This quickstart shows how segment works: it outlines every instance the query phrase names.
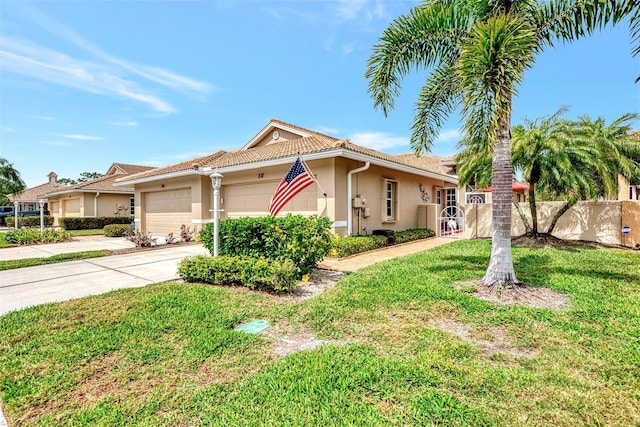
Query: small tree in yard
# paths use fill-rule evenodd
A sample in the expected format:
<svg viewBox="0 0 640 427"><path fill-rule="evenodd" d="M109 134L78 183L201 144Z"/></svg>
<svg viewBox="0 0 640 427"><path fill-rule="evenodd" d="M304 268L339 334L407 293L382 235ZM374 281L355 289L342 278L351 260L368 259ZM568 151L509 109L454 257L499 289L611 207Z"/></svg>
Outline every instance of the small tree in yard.
<svg viewBox="0 0 640 427"><path fill-rule="evenodd" d="M394 20L384 32L370 57L366 74L375 107L380 107L386 115L393 107L404 77L416 68L428 69L428 75L417 101L412 129L411 143L416 152L430 149L447 117L460 106L466 140L485 143L487 152L492 153L492 190L493 196L491 257L483 281L492 288L518 283L513 266L511 251L511 217L512 183L511 128L512 98L517 95L517 87L523 80L525 71L532 67L538 54L557 43L566 43L580 39L610 24L615 26L628 17L633 38L640 41L640 5L637 0L494 0L426 0L408 13ZM640 45L634 53L640 53Z"/></svg>

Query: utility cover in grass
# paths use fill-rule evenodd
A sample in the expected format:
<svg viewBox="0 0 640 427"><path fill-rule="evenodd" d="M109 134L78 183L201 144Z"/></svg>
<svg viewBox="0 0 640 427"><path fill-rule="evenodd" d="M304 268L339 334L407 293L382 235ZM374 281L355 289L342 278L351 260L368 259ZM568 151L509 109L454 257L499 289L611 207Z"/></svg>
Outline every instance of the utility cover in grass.
<svg viewBox="0 0 640 427"><path fill-rule="evenodd" d="M235 331L238 331L253 334L259 333L263 331L269 327L268 321L260 319L256 319L258 320L253 320L240 325L234 328Z"/></svg>

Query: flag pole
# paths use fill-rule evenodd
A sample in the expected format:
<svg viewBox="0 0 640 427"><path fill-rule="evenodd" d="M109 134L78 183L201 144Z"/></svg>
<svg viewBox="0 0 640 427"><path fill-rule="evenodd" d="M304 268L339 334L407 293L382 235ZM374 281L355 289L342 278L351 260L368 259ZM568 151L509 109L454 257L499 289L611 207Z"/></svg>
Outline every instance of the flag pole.
<svg viewBox="0 0 640 427"><path fill-rule="evenodd" d="M303 166L307 172L312 178L317 185L320 190L325 198L327 197L327 194L322 187L312 172L310 168L302 157L299 157L300 160Z"/></svg>

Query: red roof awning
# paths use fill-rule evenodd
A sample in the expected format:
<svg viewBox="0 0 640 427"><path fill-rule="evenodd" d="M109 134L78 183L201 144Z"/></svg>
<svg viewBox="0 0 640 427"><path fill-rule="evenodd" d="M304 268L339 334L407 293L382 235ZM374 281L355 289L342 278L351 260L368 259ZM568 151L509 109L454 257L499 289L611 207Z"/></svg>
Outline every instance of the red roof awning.
<svg viewBox="0 0 640 427"><path fill-rule="evenodd" d="M529 189L529 185L523 183L513 182L512 187L512 191L524 191ZM493 191L491 186L487 187L488 188L478 190L478 191L483 192L489 192Z"/></svg>

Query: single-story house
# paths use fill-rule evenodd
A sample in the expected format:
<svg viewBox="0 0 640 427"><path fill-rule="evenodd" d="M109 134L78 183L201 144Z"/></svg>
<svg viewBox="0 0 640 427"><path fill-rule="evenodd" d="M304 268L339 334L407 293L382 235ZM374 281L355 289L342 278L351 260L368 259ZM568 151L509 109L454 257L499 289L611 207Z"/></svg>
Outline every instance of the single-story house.
<svg viewBox="0 0 640 427"><path fill-rule="evenodd" d="M134 204L134 191L133 186L114 186L114 181L118 178L155 169L151 167L118 163L113 163L103 177L69 186L60 186L51 189L45 193L50 213L54 218L54 225L58 225L59 218L72 217L94 217L133 216Z"/></svg>
<svg viewBox="0 0 640 427"><path fill-rule="evenodd" d="M48 181L43 184L28 188L20 192L7 195L7 196L13 203L18 202L18 211L34 211L39 210L39 200L46 200L46 194L50 192L57 191L68 187L57 182L58 175L52 171L47 175ZM48 205L46 202L43 209L48 212Z"/></svg>
<svg viewBox="0 0 640 427"><path fill-rule="evenodd" d="M456 176L440 165L440 158L426 155L423 163L410 160L413 155L395 155L387 154L328 135L273 119L239 149L231 152L220 151L195 159L117 179L116 184L135 188L135 219L137 228L155 234L177 233L182 225L199 227L212 221L213 191L210 175L217 171L223 175L221 189L221 219L230 218L267 215L269 202L280 181L297 158L304 160L316 182L301 192L284 206L279 215L290 213L326 216L333 220L333 231L342 234L369 234L376 229L400 230L419 227L437 228L439 214L445 207L457 205L459 201L458 181Z"/></svg>

